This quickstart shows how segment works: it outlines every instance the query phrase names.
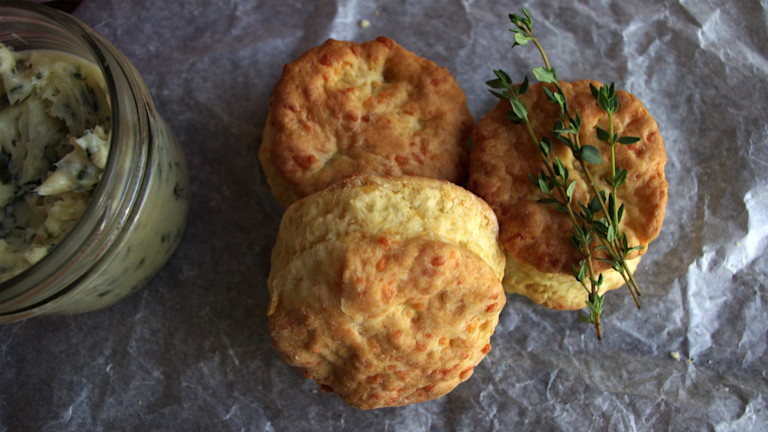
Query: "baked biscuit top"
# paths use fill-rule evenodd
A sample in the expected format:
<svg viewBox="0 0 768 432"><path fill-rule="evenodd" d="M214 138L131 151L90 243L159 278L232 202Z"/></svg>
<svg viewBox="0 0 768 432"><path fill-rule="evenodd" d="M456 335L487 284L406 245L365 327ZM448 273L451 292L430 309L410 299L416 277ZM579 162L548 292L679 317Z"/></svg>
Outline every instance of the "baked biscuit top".
<svg viewBox="0 0 768 432"><path fill-rule="evenodd" d="M461 184L466 181L468 152L467 144L473 123L464 94L448 70L403 48L391 39L381 37L361 44L330 39L321 45L308 51L286 66L274 90L259 156L275 197L284 205L325 187L349 175L365 173L384 175L415 175L442 179Z"/></svg>
<svg viewBox="0 0 768 432"><path fill-rule="evenodd" d="M536 201L546 197L531 181L529 175L536 177L543 167L537 146L533 144L525 126L513 124L507 117L508 102L500 100L496 107L476 125L472 137L474 146L470 158L470 176L468 187L492 206L499 220L501 239L508 253L543 272L569 273L582 257L571 241L572 223L567 215ZM618 136L638 136L642 140L631 145L615 145L616 165L629 170L626 182L618 191L619 200L625 207L621 228L626 234L630 246L640 245L647 246L660 232L667 202L667 184L664 173L666 158L663 142L655 121L637 98L625 91L618 91L619 109L614 115L614 130ZM610 152L607 144L596 138L596 126L609 130L608 117L592 95L589 85L602 86L599 82L583 80L571 83L561 83L571 111L580 113L582 123L579 137L582 145L591 145L601 149L603 163L590 169L600 189L611 190L603 179L610 176ZM540 84L535 84L520 98L527 105L532 128L538 139L547 135L555 142L550 159L557 155L577 182L573 203L591 201L583 172L569 150L553 138L551 131L558 117L559 107L548 100ZM595 261L597 271L609 268L606 262ZM629 257L645 253L645 247Z"/></svg>
<svg viewBox="0 0 768 432"><path fill-rule="evenodd" d="M498 226L492 208L468 191L447 181L417 177L354 176L288 206L281 222L268 281L271 298L268 314L273 345L287 363L299 367L323 389L337 393L348 404L364 409L401 405L439 398L470 377L474 368L491 349L490 340L506 300L501 283L505 260L498 238Z"/></svg>

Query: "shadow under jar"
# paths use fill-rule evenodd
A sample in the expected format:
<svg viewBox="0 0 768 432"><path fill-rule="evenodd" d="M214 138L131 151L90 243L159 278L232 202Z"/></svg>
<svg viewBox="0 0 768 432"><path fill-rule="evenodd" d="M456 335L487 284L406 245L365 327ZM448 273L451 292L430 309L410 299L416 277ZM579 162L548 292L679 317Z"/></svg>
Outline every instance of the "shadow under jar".
<svg viewBox="0 0 768 432"><path fill-rule="evenodd" d="M45 314L72 314L90 311L111 305L143 287L164 265L176 249L183 235L189 210L189 190L188 167L180 147L166 123L156 113L150 95L137 71L115 47L80 21L62 12L26 1L5 1L0 4L0 42L17 53L40 51L71 55L93 64L102 75L111 113L108 117L111 129L108 154L104 170L81 216L60 242L51 248L44 257L20 273L0 283L0 324Z"/></svg>

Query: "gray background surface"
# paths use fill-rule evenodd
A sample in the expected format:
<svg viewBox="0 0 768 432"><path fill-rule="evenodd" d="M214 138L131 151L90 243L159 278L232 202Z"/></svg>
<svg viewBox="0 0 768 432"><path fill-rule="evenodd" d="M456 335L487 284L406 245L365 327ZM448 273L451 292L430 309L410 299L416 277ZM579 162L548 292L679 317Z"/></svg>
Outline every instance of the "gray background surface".
<svg viewBox="0 0 768 432"><path fill-rule="evenodd" d="M768 125L768 15L765 1L724 1L573 2L568 0L516 2L444 1L319 1L87 0L73 13L108 38L134 62L152 91L158 109L177 134L190 164L193 200L186 237L167 267L142 291L114 307L81 316L43 317L0 327L0 431L179 430L768 430L768 354L765 347L768 330ZM440 400L405 407L364 412L349 407L282 362L271 346L266 321L268 258L282 211L267 189L256 156L272 90L284 64L330 37L361 42L383 35L451 70L467 94L470 109L477 120L496 103L483 84L498 67L520 78L539 62L533 48L512 49L507 14L526 5L532 13L536 30L563 80L590 78L614 82L638 96L656 118L667 148L670 197L664 227L638 270L644 309L637 311L625 290L607 295L605 339L600 343L575 314L545 310L520 297L510 297L492 341L493 349L468 381Z"/></svg>

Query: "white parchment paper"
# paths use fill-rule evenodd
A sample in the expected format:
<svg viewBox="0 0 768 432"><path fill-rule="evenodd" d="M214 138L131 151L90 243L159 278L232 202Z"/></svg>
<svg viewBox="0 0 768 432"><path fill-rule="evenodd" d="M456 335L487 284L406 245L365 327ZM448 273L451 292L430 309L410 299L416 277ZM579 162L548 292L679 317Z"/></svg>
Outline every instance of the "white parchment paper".
<svg viewBox="0 0 768 432"><path fill-rule="evenodd" d="M0 327L0 431L174 430L474 430L768 430L768 276L768 16L765 3L751 0L618 2L557 0L518 2L448 1L407 1L87 0L73 13L107 37L136 64L154 96L157 108L178 135L191 167L193 201L188 230L176 255L146 289L112 308L80 316L37 318ZM363 412L349 407L282 362L271 346L266 321L268 259L282 211L266 187L256 156L273 86L285 64L330 37L361 42L383 35L451 70L466 93L472 114L478 119L496 103L483 84L497 67L521 78L540 62L532 47L511 49L508 14L525 6L533 13L535 29L563 80L590 78L615 83L638 96L658 122L668 153L669 204L662 234L652 245L637 274L643 293L640 312L625 290L607 296L604 341L596 342L592 329L579 321L576 314L546 310L520 297L510 297L492 341L493 349L467 382L440 400L404 407Z"/></svg>

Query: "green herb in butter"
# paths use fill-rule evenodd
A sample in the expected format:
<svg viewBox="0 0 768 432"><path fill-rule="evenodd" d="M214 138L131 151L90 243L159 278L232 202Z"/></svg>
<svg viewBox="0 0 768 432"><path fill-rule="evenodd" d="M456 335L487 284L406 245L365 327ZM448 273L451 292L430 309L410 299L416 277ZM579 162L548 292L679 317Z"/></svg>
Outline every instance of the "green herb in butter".
<svg viewBox="0 0 768 432"><path fill-rule="evenodd" d="M17 53L0 44L0 209L0 282L17 275L42 258L64 238L84 212L104 169L109 151L111 127L111 111L103 77L97 66L72 55L49 51L30 51Z"/></svg>

